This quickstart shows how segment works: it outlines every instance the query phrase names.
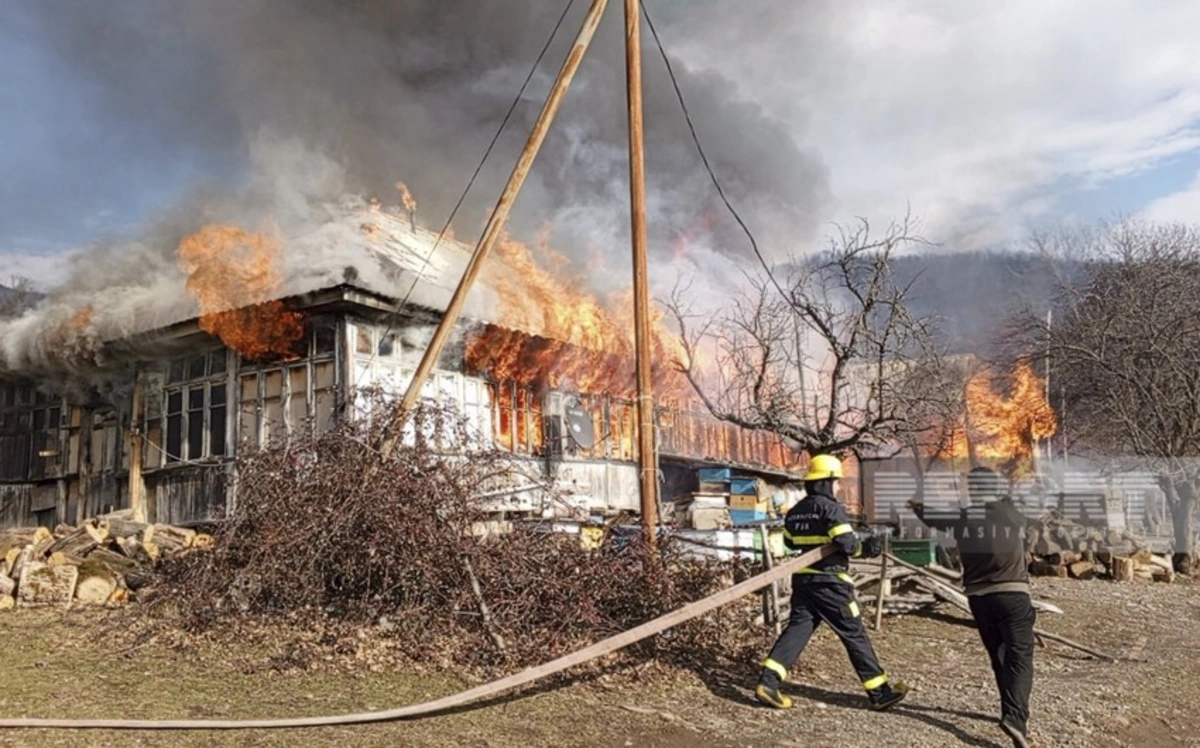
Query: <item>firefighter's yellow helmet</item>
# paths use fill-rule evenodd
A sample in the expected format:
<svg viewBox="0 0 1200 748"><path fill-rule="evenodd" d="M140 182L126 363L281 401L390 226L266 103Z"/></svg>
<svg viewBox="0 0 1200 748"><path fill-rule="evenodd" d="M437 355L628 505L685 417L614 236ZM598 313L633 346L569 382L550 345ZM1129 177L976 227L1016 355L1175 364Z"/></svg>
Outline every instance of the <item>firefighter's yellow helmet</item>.
<svg viewBox="0 0 1200 748"><path fill-rule="evenodd" d="M803 478L804 481L813 481L834 478L843 478L842 462L834 455L818 454L813 457Z"/></svg>

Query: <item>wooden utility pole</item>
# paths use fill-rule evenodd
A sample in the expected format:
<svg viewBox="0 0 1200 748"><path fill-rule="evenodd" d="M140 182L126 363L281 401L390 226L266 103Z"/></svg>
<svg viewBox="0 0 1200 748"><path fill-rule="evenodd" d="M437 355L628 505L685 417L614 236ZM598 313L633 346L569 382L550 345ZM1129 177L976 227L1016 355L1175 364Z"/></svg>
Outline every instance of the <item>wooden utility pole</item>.
<svg viewBox="0 0 1200 748"><path fill-rule="evenodd" d="M592 39L608 0L593 0L582 26L553 86L504 189L492 212L484 232L468 264L409 385L389 434L379 450L386 459L402 439L401 420L411 411L455 326L467 297L490 251L502 232L509 213L562 102L566 92Z"/></svg>
<svg viewBox="0 0 1200 748"><path fill-rule="evenodd" d="M139 522L147 522L147 513L145 503L145 490L143 480L143 438L142 429L144 424L145 387L141 369L135 371L135 379L131 407L131 421L129 431L129 455L128 488L133 519Z"/></svg>
<svg viewBox="0 0 1200 748"><path fill-rule="evenodd" d="M645 190L640 28L640 13L639 0L625 0L627 89L628 109L632 247L634 284L637 397L637 413L642 527L649 547L653 549L656 536L658 501L657 459L651 375L650 320L647 263L647 236L645 210Z"/></svg>

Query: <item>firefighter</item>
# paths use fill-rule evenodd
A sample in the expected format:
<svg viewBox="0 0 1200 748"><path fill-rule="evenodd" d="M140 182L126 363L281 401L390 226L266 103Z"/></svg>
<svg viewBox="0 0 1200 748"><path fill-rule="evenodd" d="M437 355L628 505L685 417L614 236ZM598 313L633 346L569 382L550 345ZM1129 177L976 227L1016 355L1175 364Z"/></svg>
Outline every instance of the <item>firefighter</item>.
<svg viewBox="0 0 1200 748"><path fill-rule="evenodd" d="M1027 748L1028 742L1029 702L1033 684L1036 613L1032 605L1026 561L1026 519L1010 496L1004 496L999 475L987 467L975 467L967 475L970 507L933 517L918 499L908 504L919 519L929 527L953 533L959 548L965 592L983 644L988 653L1001 700L1000 726L1016 748Z"/></svg>
<svg viewBox="0 0 1200 748"><path fill-rule="evenodd" d="M862 542L849 523L845 510L835 498L843 472L840 460L831 455L815 455L803 477L806 496L785 515L784 542L788 548L803 552L834 542L839 551L800 570L792 579L791 613L787 625L764 662L755 694L758 700L771 707L784 709L792 707L792 700L780 690L783 682L819 624L823 621L838 635L865 690L872 710L885 710L903 699L908 689L902 682L892 682L879 663L865 630L849 570L849 558L878 556L882 551L880 537L865 531Z"/></svg>

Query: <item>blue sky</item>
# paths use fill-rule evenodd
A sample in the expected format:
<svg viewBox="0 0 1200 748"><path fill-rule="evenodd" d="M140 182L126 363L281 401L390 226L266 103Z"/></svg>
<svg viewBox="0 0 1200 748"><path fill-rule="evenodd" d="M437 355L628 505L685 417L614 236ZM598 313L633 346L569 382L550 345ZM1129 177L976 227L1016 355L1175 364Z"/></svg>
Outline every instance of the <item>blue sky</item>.
<svg viewBox="0 0 1200 748"><path fill-rule="evenodd" d="M737 86L741 96L789 128L797 145L818 157L828 170L832 194L823 216L829 223L860 215L882 222L911 206L928 238L956 247L1011 245L1027 227L1139 213L1158 220L1191 220L1200 215L1200 47L1193 40L1200 23L1200 3L1161 0L1149 14L1144 3L1123 0L981 3L922 1L811 3L745 0L746 15L731 20L727 4L703 3L668 28L674 49L693 69L717 68ZM122 21L100 32L83 24L69 35L29 13L32 1L0 0L0 264L0 283L14 273L47 277L63 250L133 232L200 185L233 185L245 176L246 140L236 109L224 102L221 69L205 39L173 24L156 0L96 4Z"/></svg>

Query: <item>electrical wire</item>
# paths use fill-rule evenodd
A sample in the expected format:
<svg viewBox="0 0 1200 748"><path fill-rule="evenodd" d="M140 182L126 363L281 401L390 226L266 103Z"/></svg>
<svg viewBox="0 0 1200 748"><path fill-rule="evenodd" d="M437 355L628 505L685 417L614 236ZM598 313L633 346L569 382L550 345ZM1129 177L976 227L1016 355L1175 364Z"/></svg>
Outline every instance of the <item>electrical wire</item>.
<svg viewBox="0 0 1200 748"><path fill-rule="evenodd" d="M746 236L755 255L774 286L789 305L792 301L789 294L782 288L760 250L757 242L750 228L729 200L700 140L689 108L687 104L674 70L654 23L643 0L638 1L671 82L688 127L693 142L704 166L721 200Z"/></svg>
<svg viewBox="0 0 1200 748"><path fill-rule="evenodd" d="M405 308L422 274L440 245L501 136L509 124L516 109L520 103L528 86L561 28L571 9L575 5L575 0L568 0L545 43L539 53L467 183L447 218L434 243L424 258L419 269L415 273L411 284L395 310L389 315L388 324L383 333L384 338L391 333L400 310ZM365 374L378 357L378 345L374 345L367 366L361 373ZM361 384L362 374L355 381L355 387Z"/></svg>

